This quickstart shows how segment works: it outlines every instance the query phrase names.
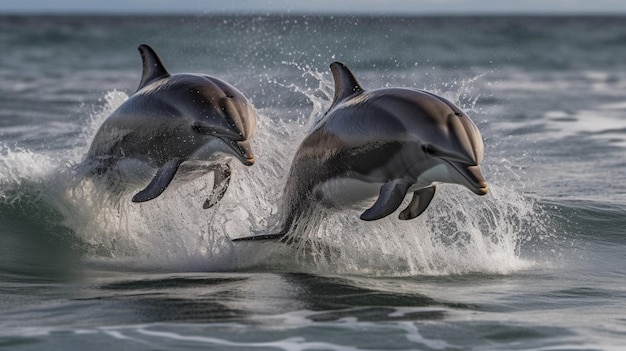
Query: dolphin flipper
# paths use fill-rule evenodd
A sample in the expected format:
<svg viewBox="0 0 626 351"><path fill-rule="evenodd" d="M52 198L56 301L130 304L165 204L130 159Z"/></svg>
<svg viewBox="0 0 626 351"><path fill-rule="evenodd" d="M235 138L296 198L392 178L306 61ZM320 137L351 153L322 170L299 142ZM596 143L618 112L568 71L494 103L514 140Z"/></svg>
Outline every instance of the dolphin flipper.
<svg viewBox="0 0 626 351"><path fill-rule="evenodd" d="M422 214L429 205L435 194L436 190L436 186L434 184L433 186L427 187L414 192L412 199L408 206L400 213L398 218L402 220L409 220L417 217Z"/></svg>
<svg viewBox="0 0 626 351"><path fill-rule="evenodd" d="M158 171L147 187L136 194L132 199L133 202L143 202L151 200L159 196L165 190L172 180L179 166L185 160L182 158L176 157L164 164Z"/></svg>
<svg viewBox="0 0 626 351"><path fill-rule="evenodd" d="M228 188L231 176L231 169L229 164L225 163L226 164L219 164L215 166L211 169L214 174L214 183L212 192L210 196L205 201L203 205L203 209L209 209L222 199L224 195Z"/></svg>
<svg viewBox="0 0 626 351"><path fill-rule="evenodd" d="M396 179L386 183L381 187L379 197L373 206L362 213L360 217L362 220L369 221L380 219L394 212L401 204L411 184L412 183L404 179Z"/></svg>

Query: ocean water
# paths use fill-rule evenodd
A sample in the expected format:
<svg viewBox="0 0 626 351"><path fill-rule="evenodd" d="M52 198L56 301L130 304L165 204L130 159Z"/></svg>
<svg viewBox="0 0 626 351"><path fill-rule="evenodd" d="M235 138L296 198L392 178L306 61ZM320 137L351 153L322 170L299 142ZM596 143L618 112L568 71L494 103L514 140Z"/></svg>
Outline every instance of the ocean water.
<svg viewBox="0 0 626 351"><path fill-rule="evenodd" d="M477 17L217 16L104 16L0 16L0 289L0 349L15 350L212 350L625 350L626 341L626 17ZM460 186L442 185L427 212L413 221L399 221L393 216L374 222L361 222L355 210L320 215L313 246L303 248L274 243L230 243L230 239L262 231L272 225L293 152L311 125L331 105L332 83L328 65L337 59L350 67L365 88L401 86L430 90L457 103L477 123L486 144L482 169L492 192L479 198ZM219 77L238 87L254 104L260 116L253 146L258 162L250 168L233 161L233 180L222 202L208 210L201 209L210 176L174 186L152 202L131 204L132 191L114 198L95 183L77 177L75 166L81 162L94 134L107 115L133 93L141 76L141 60L135 48L143 43L153 46L171 72L201 72Z"/></svg>

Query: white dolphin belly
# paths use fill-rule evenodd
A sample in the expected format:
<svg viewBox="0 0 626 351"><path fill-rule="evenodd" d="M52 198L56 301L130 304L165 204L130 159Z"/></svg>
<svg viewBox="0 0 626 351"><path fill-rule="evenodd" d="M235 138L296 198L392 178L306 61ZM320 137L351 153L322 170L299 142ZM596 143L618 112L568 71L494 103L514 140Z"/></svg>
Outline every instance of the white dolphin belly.
<svg viewBox="0 0 626 351"><path fill-rule="evenodd" d="M410 191L414 191L431 185L439 182L443 180L451 179L450 168L443 164L439 164L434 167L428 169L422 172L417 179L416 183L411 187Z"/></svg>
<svg viewBox="0 0 626 351"><path fill-rule="evenodd" d="M315 186L313 190L314 197L324 205L328 207L341 208L361 209L370 206L372 201L379 195L380 189L384 184L384 182L370 182L348 177L340 177L331 179ZM422 173L415 183L408 189L407 193L411 193L420 189L431 186L437 183L436 179L443 177L449 177L449 169L443 165L438 165Z"/></svg>
<svg viewBox="0 0 626 351"><path fill-rule="evenodd" d="M345 177L341 178L335 178L319 184L313 190L314 197L327 207L335 207L359 209L363 207L363 202L370 200L379 194L379 190L383 183L377 182L367 182L352 178Z"/></svg>

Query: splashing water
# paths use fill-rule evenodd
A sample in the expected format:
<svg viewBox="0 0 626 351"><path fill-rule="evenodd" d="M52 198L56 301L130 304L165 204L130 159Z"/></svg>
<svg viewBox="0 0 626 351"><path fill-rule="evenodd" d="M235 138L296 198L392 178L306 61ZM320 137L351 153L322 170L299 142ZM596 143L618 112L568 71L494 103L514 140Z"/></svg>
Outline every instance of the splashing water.
<svg viewBox="0 0 626 351"><path fill-rule="evenodd" d="M207 211L201 207L213 179L206 175L169 188L157 199L139 205L130 201L131 193L112 196L99 182L80 178L70 165L79 163L97 129L111 112L129 97L115 90L106 95L104 108L91 119L83 134L85 143L62 155L37 154L26 150L11 150L5 146L0 152L1 192L2 207L16 202L28 188L38 194L38 199L58 213L63 225L71 229L82 248L82 255L87 261L126 267L173 270L222 270L271 268L319 272L376 275L437 275L470 273L505 274L530 267L533 261L522 258L522 246L547 231L547 216L536 203L507 184L499 184L496 175L507 171L506 165L487 168L491 191L486 197L477 197L460 187L449 185L439 187L438 194L422 216L410 221L400 221L393 215L375 222L360 221L357 212L321 210L308 217L302 240L291 246L275 243L232 243L230 239L262 232L276 225L274 221L279 210L280 197L292 157L298 144L332 99L332 83L326 74L296 65L307 83L303 85L274 83L280 88L296 91L306 96L313 106L310 115L291 121L270 117L261 109L253 146L258 162L251 168L232 161L233 171L230 187L222 201ZM473 81L458 84L460 92L443 94L458 99ZM467 99L473 109L477 99Z"/></svg>

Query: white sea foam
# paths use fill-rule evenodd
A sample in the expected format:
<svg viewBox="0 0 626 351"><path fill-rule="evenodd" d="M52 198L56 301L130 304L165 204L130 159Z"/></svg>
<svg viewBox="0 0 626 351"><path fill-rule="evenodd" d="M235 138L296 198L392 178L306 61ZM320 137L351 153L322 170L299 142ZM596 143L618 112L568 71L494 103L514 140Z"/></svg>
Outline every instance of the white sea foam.
<svg viewBox="0 0 626 351"><path fill-rule="evenodd" d="M0 145L0 183L5 190L7 186L20 184L24 181L40 181L46 179L58 166L58 162L55 162L55 159L49 155L36 153L29 150L19 148L13 150L5 145Z"/></svg>

